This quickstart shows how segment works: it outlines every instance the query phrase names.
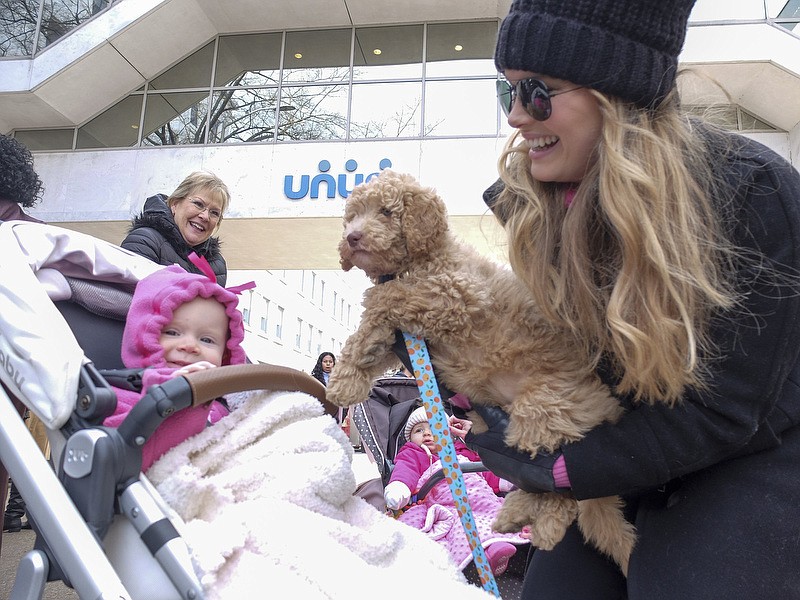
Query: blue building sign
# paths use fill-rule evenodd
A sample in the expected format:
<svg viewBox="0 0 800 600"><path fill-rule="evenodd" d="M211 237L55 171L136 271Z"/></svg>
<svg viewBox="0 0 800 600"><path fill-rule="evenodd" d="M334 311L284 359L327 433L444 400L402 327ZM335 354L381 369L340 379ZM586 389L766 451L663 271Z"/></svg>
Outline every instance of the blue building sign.
<svg viewBox="0 0 800 600"><path fill-rule="evenodd" d="M318 164L319 173L313 177L307 174L301 175L296 189L295 189L295 175L285 175L284 180L284 195L291 200L301 200L309 196L313 201L320 197L320 188L323 188L322 193L329 199L334 199L337 195L341 198L346 199L354 187L379 175L380 171L392 167L391 159L383 158L379 163L379 171L367 174L359 173L354 173L358 167L357 161L352 159L346 161L344 167L346 172L335 175L329 173L332 164L327 160L321 160Z"/></svg>

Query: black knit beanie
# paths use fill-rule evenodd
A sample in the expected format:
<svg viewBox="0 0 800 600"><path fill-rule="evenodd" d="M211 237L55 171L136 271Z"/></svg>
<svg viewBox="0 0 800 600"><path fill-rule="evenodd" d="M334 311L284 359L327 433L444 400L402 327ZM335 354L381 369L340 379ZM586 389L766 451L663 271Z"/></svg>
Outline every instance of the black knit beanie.
<svg viewBox="0 0 800 600"><path fill-rule="evenodd" d="M508 69L529 71L589 87L643 107L654 107L662 101L674 85L677 68L677 59L684 43L688 19L695 0L513 0L509 13L501 24L495 55L495 63L499 72Z"/></svg>

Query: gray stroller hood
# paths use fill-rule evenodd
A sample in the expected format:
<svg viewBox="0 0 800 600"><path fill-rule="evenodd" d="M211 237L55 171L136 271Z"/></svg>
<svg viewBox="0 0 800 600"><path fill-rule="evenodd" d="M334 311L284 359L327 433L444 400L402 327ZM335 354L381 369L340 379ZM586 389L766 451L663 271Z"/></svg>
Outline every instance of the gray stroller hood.
<svg viewBox="0 0 800 600"><path fill-rule="evenodd" d="M87 360L73 333L53 302L71 298L74 289L67 278L73 278L105 282L129 288L131 292L140 279L163 267L119 247L87 235L54 226L20 221L0 222L0 332L0 377L11 392L42 420L48 429L57 429L65 423L74 409L81 365Z"/></svg>

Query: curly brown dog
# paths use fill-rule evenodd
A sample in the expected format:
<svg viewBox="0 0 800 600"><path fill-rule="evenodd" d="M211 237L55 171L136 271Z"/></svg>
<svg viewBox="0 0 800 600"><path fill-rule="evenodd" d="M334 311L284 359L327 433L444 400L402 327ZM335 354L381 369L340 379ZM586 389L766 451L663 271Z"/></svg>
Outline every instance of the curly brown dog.
<svg viewBox="0 0 800 600"><path fill-rule="evenodd" d="M340 406L350 406L366 399L374 379L397 360L391 349L397 329L426 339L437 374L448 388L466 394L472 401L502 406L511 416L506 443L533 454L542 449L552 450L563 443L575 440L603 421L615 421L623 412L609 391L579 359L567 336L558 332L541 317L521 282L511 271L478 254L474 249L456 241L449 229L445 205L432 189L422 186L412 176L387 171L354 189L345 206L343 237L338 247L344 271L358 266L376 283L364 295L362 320L356 332L346 342L329 381L326 399ZM493 527L500 532L513 532L531 524L533 545L549 550L563 537L567 526L576 518L585 538L618 563L625 574L635 539L634 527L622 515L622 501L616 497L578 501L566 494L534 494L517 490L508 495ZM388 274L394 277L378 285Z"/></svg>

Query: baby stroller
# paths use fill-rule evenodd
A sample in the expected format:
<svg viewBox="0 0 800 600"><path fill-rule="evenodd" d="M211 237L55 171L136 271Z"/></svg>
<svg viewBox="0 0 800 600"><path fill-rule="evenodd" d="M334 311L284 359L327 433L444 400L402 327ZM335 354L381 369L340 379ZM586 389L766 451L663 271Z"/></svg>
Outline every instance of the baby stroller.
<svg viewBox="0 0 800 600"><path fill-rule="evenodd" d="M386 508L383 497L383 490L389 481L397 452L406 441L403 434L404 426L412 412L422 404L415 379L399 376L378 378L375 382L366 401L353 407L353 421L358 429L367 452L374 458L380 477L360 484L357 494L384 512ZM527 562L527 552L522 547L512 558L505 573L495 579L503 599L510 600L521 597L524 573ZM445 477L443 471L438 471L426 481L412 501L423 499L433 487ZM467 580L477 586L481 585L480 577L474 563L470 563L464 571ZM462 472L477 472L486 470L482 462L461 462ZM443 400L446 413L462 417L466 415L447 400ZM442 395L450 395L445 389Z"/></svg>
<svg viewBox="0 0 800 600"><path fill-rule="evenodd" d="M0 222L0 286L0 384L0 459L24 498L37 537L34 549L20 561L10 599L41 599L46 581L61 580L84 598L201 599L205 594L193 570L188 551L157 493L140 474L142 445L165 418L175 411L239 391L264 389L305 392L324 402L324 388L310 376L296 370L270 365L226 366L173 379L160 386L153 386L117 430L99 426L113 410L117 399L110 385L136 388L139 373L121 370L120 342L131 295L138 280L162 267L107 242L52 226L25 222ZM24 424L14 403L25 405L46 424L54 468L46 461ZM335 408L325 405L327 414L335 414Z"/></svg>

